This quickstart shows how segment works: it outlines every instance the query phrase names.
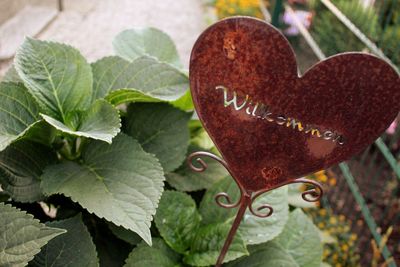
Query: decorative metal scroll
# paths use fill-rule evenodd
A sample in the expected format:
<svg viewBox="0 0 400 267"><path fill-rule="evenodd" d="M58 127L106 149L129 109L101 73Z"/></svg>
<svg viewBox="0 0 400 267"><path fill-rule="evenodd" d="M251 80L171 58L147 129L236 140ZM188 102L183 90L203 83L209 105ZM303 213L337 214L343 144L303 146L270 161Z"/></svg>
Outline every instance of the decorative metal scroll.
<svg viewBox="0 0 400 267"><path fill-rule="evenodd" d="M316 202L320 200L323 195L323 190L321 185L317 182L309 179L301 178L295 179L273 188L265 189L255 192L247 191L235 177L231 172L226 162L222 159L214 154L203 151L198 151L189 155L187 162L191 169L196 172L203 172L207 170L208 166L206 162L201 157L207 157L218 162L230 173L234 180L240 191L240 197L235 203L226 192L221 192L215 195L215 200L218 206L229 209L239 207L239 209L223 247L217 261L216 266L217 267L221 266L224 258L235 235L245 212L248 208L252 215L262 218L266 218L272 215L274 210L268 203L264 203L257 207L254 207L255 200L262 195L278 187L290 184L301 183L310 185L314 187L303 192L301 197L308 202Z"/></svg>
<svg viewBox="0 0 400 267"><path fill-rule="evenodd" d="M247 207L254 216L266 218L273 214L273 207L265 203L255 207L255 200L263 194L284 185L296 183L306 184L312 189L308 189L301 195L305 201L318 201L323 195L322 186L317 182L299 177L327 168L350 158L374 142L396 117L400 109L400 78L398 73L385 61L367 53L345 53L331 57L316 64L303 75L299 75L295 54L287 39L274 27L260 20L247 17L232 17L213 24L201 34L193 47L190 62L190 88L197 115L220 153L223 159L207 152L196 152L190 155L189 164L194 171L205 171L207 166L202 157L208 157L217 161L224 166L234 179L240 191L240 198L234 201L226 192L218 193L215 198L218 205L224 208L239 208L234 222L218 259L217 266L221 265Z"/></svg>

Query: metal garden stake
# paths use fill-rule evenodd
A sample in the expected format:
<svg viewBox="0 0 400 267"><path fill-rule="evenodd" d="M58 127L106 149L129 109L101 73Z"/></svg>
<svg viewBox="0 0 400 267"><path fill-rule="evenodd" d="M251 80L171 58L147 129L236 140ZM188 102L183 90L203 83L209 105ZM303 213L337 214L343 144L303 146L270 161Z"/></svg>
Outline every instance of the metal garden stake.
<svg viewBox="0 0 400 267"><path fill-rule="evenodd" d="M379 137L395 118L400 108L400 79L398 73L386 62L372 55L356 52L336 55L318 63L300 77L294 52L286 38L274 27L260 20L247 17L233 17L221 21L211 26L201 34L193 48L190 63L190 83L192 96L198 116L223 158L207 152L195 152L189 156L188 163L194 171L201 172L206 170L207 166L202 157L208 157L217 161L225 167L235 181L240 191L240 198L234 202L228 194L221 192L215 196L216 203L223 208L239 208L236 217L215 266L221 265L247 208L255 216L267 218L273 213L273 208L266 203L256 207L252 204L260 195L282 186L295 183L304 183L310 186L301 196L307 201L318 201L323 193L321 185L317 182L299 177L324 169L347 159L361 151Z"/></svg>

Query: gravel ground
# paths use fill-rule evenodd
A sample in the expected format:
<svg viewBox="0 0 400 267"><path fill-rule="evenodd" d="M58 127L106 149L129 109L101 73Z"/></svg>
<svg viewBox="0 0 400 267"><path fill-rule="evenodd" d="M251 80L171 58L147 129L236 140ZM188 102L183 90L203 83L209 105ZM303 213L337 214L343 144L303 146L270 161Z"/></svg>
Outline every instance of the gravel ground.
<svg viewBox="0 0 400 267"><path fill-rule="evenodd" d="M67 43L79 49L84 56L91 62L113 53L111 43L114 36L123 30L129 28L150 26L158 28L169 34L175 42L183 64L188 67L190 52L193 45L198 36L206 26L200 0L145 0L64 0L64 9L52 23L46 27L39 36L40 39L47 39ZM3 73L10 63L10 61L0 63L0 74Z"/></svg>

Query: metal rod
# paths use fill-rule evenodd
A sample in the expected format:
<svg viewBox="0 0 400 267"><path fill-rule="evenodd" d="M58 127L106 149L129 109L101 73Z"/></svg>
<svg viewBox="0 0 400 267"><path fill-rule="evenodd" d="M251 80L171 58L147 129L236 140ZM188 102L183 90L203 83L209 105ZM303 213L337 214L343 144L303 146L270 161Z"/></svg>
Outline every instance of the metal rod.
<svg viewBox="0 0 400 267"><path fill-rule="evenodd" d="M354 35L370 49L373 53L377 55L383 59L388 63L399 73L399 69L394 64L382 51L379 47L366 36L362 31L340 11L330 0L321 0L322 3L341 21Z"/></svg>
<svg viewBox="0 0 400 267"><path fill-rule="evenodd" d="M271 22L275 27L279 27L279 18L282 11L283 3L283 1L281 0L277 0L275 1L274 10L272 16L272 22Z"/></svg>
<svg viewBox="0 0 400 267"><path fill-rule="evenodd" d="M259 0L259 7L264 18L264 20L268 22L269 23L271 23L272 19L271 15L266 7L264 0Z"/></svg>
<svg viewBox="0 0 400 267"><path fill-rule="evenodd" d="M228 172L229 172L240 190L240 197L237 202L233 202L231 198L227 193L223 192L218 193L215 197L215 201L220 207L227 208L235 208L239 206L239 209L217 260L216 267L220 267L221 266L236 233L247 208L249 208L250 213L260 218L266 218L272 215L274 208L266 203L264 203L255 208L253 206L257 198L263 194L282 186L295 183L304 183L313 186L313 188L302 193L302 197L305 201L312 202L319 201L323 194L323 190L321 185L315 181L303 178L288 181L284 183L255 192L247 191L239 181L235 178L228 165L223 159L211 153L202 151L192 153L188 156L187 161L188 164L191 169L196 172L203 172L209 167L201 157L206 157L215 160L225 167ZM225 198L226 204L221 200Z"/></svg>
<svg viewBox="0 0 400 267"><path fill-rule="evenodd" d="M387 161L395 173L398 180L400 181L400 166L397 162L397 161L386 145L382 140L383 139L379 138L375 141L375 143Z"/></svg>
<svg viewBox="0 0 400 267"><path fill-rule="evenodd" d="M235 235L246 211L251 202L251 196L248 192L244 192L240 201L240 206L234 221L229 232L222 249L219 256L216 264L215 267L219 267L221 266Z"/></svg>
<svg viewBox="0 0 400 267"><path fill-rule="evenodd" d="M376 231L377 227L376 223L365 201L353 176L350 171L349 167L346 163L342 163L338 165L342 171L351 191L354 196L357 203L360 207L364 218L369 228L371 233L378 244L381 244L382 236ZM385 260L389 260L392 256L386 244L382 248L382 254ZM392 262L387 266L394 267L398 266Z"/></svg>
<svg viewBox="0 0 400 267"><path fill-rule="evenodd" d="M314 39L306 28L300 21L296 15L294 11L289 5L285 4L285 8L292 18L295 25L306 41L307 43L313 51L316 56L317 56L319 60L322 60L326 58L325 54L322 51Z"/></svg>

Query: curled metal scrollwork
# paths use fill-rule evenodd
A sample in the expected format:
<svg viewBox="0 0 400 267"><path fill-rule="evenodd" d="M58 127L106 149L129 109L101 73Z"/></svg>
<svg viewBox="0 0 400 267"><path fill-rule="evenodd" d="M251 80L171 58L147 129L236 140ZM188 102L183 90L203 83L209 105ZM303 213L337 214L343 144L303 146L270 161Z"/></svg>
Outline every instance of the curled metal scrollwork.
<svg viewBox="0 0 400 267"><path fill-rule="evenodd" d="M198 172L204 172L208 167L207 163L200 157L207 157L217 161L218 162L222 165L229 171L228 167L225 161L217 156L209 152L202 151L198 151L193 153L189 155L187 161L189 166L193 171ZM193 161L195 160L200 166L201 167L196 167Z"/></svg>
<svg viewBox="0 0 400 267"><path fill-rule="evenodd" d="M273 207L267 204L257 203L256 200L261 195L279 187L290 184L299 183L307 184L314 187L303 192L302 193L302 198L306 201L311 202L315 202L320 200L323 194L323 190L321 185L315 181L303 178L292 180L286 183L283 183L271 188L269 188L255 192L246 190L231 172L228 165L224 160L209 152L200 151L190 154L187 160L189 167L196 172L204 172L208 167L207 163L202 158L207 157L220 163L230 174L240 190L240 197L235 203L227 192L221 192L215 195L215 201L220 207L227 208L232 208L239 207L238 211L223 247L217 261L216 266L221 266L224 258L243 218L248 207L251 214L257 217L264 218L271 216L274 211Z"/></svg>
<svg viewBox="0 0 400 267"><path fill-rule="evenodd" d="M230 197L227 193L223 192L219 192L215 197L215 200L217 204L221 207L226 208L234 208L240 205L241 203L241 199L233 203ZM221 200L224 199L226 199L224 200L228 203L225 203Z"/></svg>
<svg viewBox="0 0 400 267"><path fill-rule="evenodd" d="M202 151L191 153L187 159L189 167L196 172L204 172L208 167L207 163L201 157L207 157L211 159L215 160L221 164L231 175L235 181L240 190L240 198L235 202L233 202L230 196L225 192L221 192L216 195L215 198L216 203L221 207L226 208L234 208L240 206L244 200L245 196L249 196L249 192L246 192L245 190L232 174L227 164L224 160L217 156L211 153ZM278 187L285 185L297 183L307 184L314 187L302 192L302 197L305 201L310 202L316 202L320 200L323 194L323 190L321 185L315 181L303 178L299 178L288 182L288 183L277 186ZM248 205L250 212L255 216L263 218L270 217L273 213L273 207L267 204L262 204L255 208L253 205L258 197L263 194L276 188L270 188L263 190L259 191L252 194L250 201Z"/></svg>
<svg viewBox="0 0 400 267"><path fill-rule="evenodd" d="M273 207L268 204L263 204L259 205L255 210L253 206L256 201L257 198L261 196L261 195L270 191L270 189L265 189L267 190L262 190L254 193L251 198L251 201L249 207L250 212L255 216L262 218L265 218L271 216L273 213ZM262 212L263 210L267 210L267 212Z"/></svg>
<svg viewBox="0 0 400 267"><path fill-rule="evenodd" d="M253 204L255 200L255 198L252 198L252 200L249 206L249 209L252 214L257 217L264 218L268 217L272 215L274 210L273 211L273 207L267 204L263 204L259 206L255 209L253 208ZM267 210L267 212L260 212L264 210Z"/></svg>
<svg viewBox="0 0 400 267"><path fill-rule="evenodd" d="M320 200L322 198L323 194L323 190L321 184L315 181L303 178L299 178L288 183L288 184L299 183L307 184L312 186L315 188L309 189L307 190L302 193L302 197L305 201L310 202L316 202Z"/></svg>
<svg viewBox="0 0 400 267"><path fill-rule="evenodd" d="M286 184L281 185L276 187L290 184L299 183L311 185L315 187L302 192L302 197L305 201L310 202L316 202L320 200L323 195L323 191L322 187L318 182L311 180L303 178L299 178L291 181ZM250 212L255 216L265 218L271 216L273 212L273 208L267 204L263 204L258 207L254 209L253 205L256 199L263 194L277 188L270 188L263 190L259 191L253 194L249 207ZM267 210L267 212L259 212L263 210Z"/></svg>
<svg viewBox="0 0 400 267"><path fill-rule="evenodd" d="M230 171L228 166L226 162L222 159L212 153L200 151L190 154L187 160L189 166L193 171L198 172L204 172L208 167L207 163L200 157L207 157L217 161L230 173L232 177L234 177ZM239 183L235 179L235 181L238 186L240 190L240 197L237 202L233 202L230 196L225 192L221 192L216 195L215 198L216 203L221 207L226 208L233 208L237 207L241 204L242 200L243 193L243 189ZM194 162L198 162L199 166L195 166Z"/></svg>

